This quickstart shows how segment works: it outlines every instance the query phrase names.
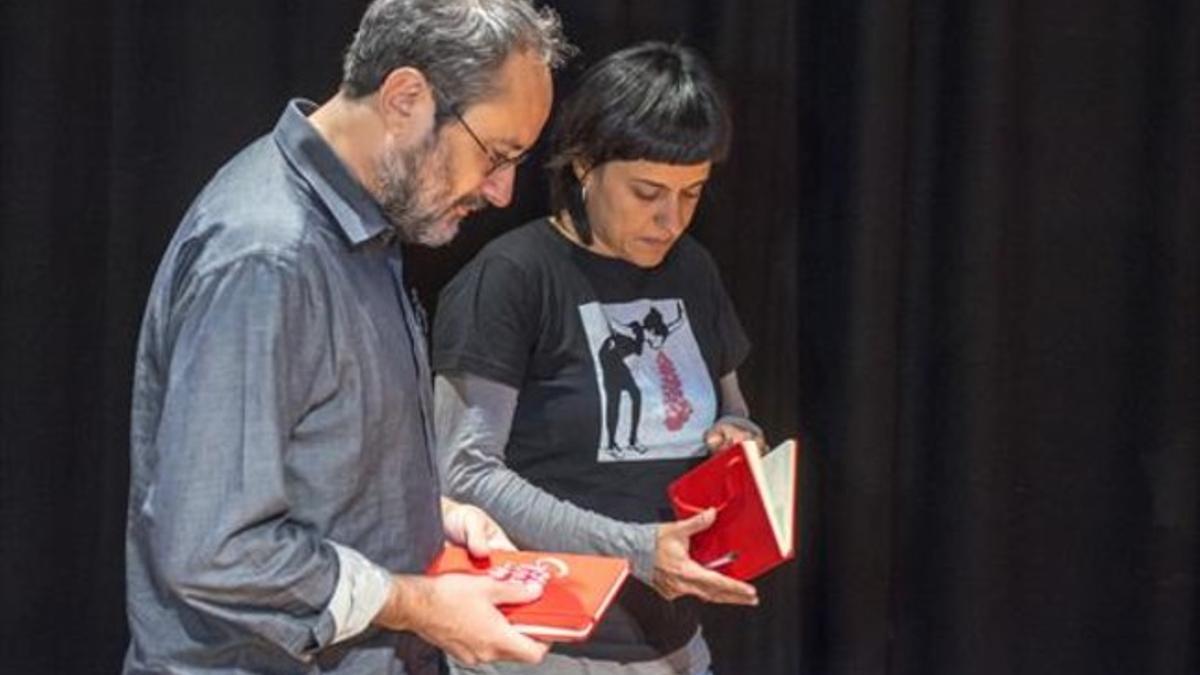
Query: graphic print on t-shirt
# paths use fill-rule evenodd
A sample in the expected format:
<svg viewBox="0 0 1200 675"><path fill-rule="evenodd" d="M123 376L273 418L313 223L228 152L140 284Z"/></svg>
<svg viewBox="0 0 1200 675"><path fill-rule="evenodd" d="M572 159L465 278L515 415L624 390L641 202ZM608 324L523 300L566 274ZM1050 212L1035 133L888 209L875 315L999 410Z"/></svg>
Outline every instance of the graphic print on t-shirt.
<svg viewBox="0 0 1200 675"><path fill-rule="evenodd" d="M683 458L704 455L703 435L715 417L716 399L706 366L690 325L683 301L679 299L658 299L609 304L593 302L579 306L579 311L593 357L600 404L601 436L596 458L601 462L641 461Z"/></svg>

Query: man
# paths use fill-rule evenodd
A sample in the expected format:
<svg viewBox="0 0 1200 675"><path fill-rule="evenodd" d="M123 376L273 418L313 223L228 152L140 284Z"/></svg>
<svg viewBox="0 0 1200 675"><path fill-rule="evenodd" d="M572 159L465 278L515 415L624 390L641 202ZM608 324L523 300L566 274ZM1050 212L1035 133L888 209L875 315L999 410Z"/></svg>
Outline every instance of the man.
<svg viewBox="0 0 1200 675"><path fill-rule="evenodd" d="M369 7L345 59L344 80L337 95L321 106L299 100L289 103L273 132L246 148L217 174L188 210L165 255L150 295L139 342L133 398L131 486L127 540L128 610L132 637L125 673L438 672L441 648L467 663L497 659L536 662L546 647L513 631L495 607L497 603L530 601L541 590L463 575L427 578L420 574L448 537L480 553L510 543L484 512L440 498L433 449L429 373L422 324L403 284L400 242L437 246L450 241L470 211L509 203L516 164L545 125L552 99L550 72L566 51L556 16L532 9L526 0L378 0Z"/></svg>

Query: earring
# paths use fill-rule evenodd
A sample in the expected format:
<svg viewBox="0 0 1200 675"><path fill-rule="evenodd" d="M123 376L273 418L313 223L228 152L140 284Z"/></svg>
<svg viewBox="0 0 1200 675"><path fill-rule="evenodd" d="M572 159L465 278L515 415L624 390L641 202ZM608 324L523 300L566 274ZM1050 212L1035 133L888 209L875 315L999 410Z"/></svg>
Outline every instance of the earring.
<svg viewBox="0 0 1200 675"><path fill-rule="evenodd" d="M588 220L586 212L587 184L583 181L579 181L578 203L568 203L569 212L577 235L584 246L591 246L593 239L590 224ZM574 202L574 198L567 200L570 202Z"/></svg>

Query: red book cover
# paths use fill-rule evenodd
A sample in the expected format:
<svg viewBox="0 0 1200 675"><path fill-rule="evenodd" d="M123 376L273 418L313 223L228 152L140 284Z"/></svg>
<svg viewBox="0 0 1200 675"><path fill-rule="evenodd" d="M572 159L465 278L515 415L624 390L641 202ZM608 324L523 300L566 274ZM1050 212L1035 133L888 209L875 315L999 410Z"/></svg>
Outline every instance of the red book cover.
<svg viewBox="0 0 1200 675"><path fill-rule="evenodd" d="M790 440L762 454L756 442L748 441L720 451L670 484L667 492L678 518L690 517L709 507L717 508L717 519L711 527L693 536L690 543L690 555L698 562L729 576L744 580L754 579L794 556L794 525L796 482L796 463L799 447L796 441Z"/></svg>
<svg viewBox="0 0 1200 675"><path fill-rule="evenodd" d="M545 641L581 641L588 638L629 574L629 565L625 559L599 556L531 551L494 551L488 559L473 558L461 546L447 545L426 571L430 574L456 573L487 574L497 579L519 581L534 578L545 582L544 592L538 600L523 605L503 605L498 608L520 632Z"/></svg>

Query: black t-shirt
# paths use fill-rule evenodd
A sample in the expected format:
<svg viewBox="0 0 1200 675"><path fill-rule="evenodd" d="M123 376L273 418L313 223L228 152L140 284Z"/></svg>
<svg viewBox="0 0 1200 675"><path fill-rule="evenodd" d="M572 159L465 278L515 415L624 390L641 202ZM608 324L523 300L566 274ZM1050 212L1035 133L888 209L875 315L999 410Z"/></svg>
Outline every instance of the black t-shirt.
<svg viewBox="0 0 1200 675"><path fill-rule="evenodd" d="M495 239L447 285L440 296L434 332L433 366L439 373L476 375L514 387L520 391L505 455L507 465L534 485L561 499L620 520L645 523L674 519L666 494L667 484L707 455L702 436L719 415L719 378L738 368L750 346L709 254L689 236L682 237L659 266L647 270L618 259L599 256L569 242L542 218ZM632 580L590 642L561 651L614 660L647 660L682 646L696 629L695 610L688 601L667 602L644 585ZM606 625L634 621L637 626Z"/></svg>

